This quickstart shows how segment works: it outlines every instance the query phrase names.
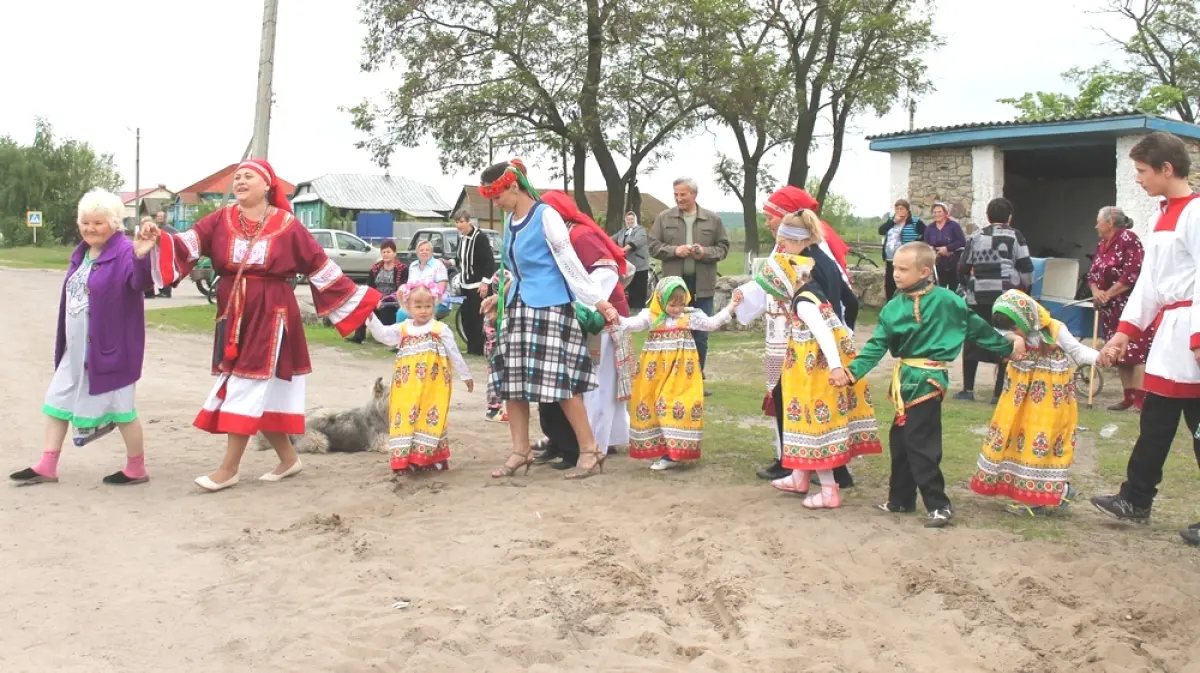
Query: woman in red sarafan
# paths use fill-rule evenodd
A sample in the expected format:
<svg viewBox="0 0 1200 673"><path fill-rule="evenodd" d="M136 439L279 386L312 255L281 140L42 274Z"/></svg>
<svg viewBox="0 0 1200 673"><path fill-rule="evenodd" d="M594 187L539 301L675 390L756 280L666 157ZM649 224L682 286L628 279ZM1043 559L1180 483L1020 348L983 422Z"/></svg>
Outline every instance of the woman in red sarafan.
<svg viewBox="0 0 1200 673"><path fill-rule="evenodd" d="M311 367L300 310L293 290L287 281L299 274L307 275L318 315L326 318L346 337L365 321L382 297L377 290L356 286L326 254L307 229L293 216L290 204L271 166L263 158L242 162L232 177L236 203L206 216L187 231L174 235L159 231L153 224L142 225L160 237L153 269L156 285L174 285L185 278L202 255L211 258L214 270L220 277L212 369L217 381L193 424L208 433L228 435L225 457L217 470L194 481L209 492L221 490L237 484L240 462L250 437L261 431L279 455L279 466L259 479L276 482L300 472L302 466L288 435L304 433L305 381Z"/></svg>
<svg viewBox="0 0 1200 673"><path fill-rule="evenodd" d="M1100 338L1108 340L1115 334L1132 289L1141 273L1144 254L1143 244L1132 230L1133 221L1118 208L1109 206L1101 209L1097 218L1096 229L1100 239L1087 279L1099 313ZM1142 379L1149 350L1156 329L1152 326L1145 331L1140 339L1130 342L1117 366L1124 392L1122 401L1110 406L1109 410L1120 411L1133 407L1140 410L1145 393L1142 389Z"/></svg>

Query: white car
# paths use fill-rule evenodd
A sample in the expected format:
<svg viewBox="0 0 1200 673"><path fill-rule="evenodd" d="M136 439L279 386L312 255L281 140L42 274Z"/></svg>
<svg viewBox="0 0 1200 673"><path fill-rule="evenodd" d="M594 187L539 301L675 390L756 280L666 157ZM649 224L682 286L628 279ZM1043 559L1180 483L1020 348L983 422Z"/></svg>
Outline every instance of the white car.
<svg viewBox="0 0 1200 673"><path fill-rule="evenodd" d="M357 280L367 278L373 265L380 261L381 255L379 248L368 243L353 234L341 230L327 229L311 229L310 232L325 251L328 257L338 264L345 275Z"/></svg>

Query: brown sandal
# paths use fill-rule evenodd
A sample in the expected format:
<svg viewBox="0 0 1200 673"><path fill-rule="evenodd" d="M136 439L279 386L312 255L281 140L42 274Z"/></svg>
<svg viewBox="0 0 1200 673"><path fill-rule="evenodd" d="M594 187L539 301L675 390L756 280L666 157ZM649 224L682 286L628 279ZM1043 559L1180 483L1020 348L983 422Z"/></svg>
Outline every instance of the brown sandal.
<svg viewBox="0 0 1200 673"><path fill-rule="evenodd" d="M496 478L513 477L517 471L523 467L525 468L524 474L527 476L530 468L534 463L534 459L531 451L526 453L521 453L514 451L510 454L509 459L513 456L521 457L522 461L515 466L510 467L507 461L498 469L491 473L492 478Z"/></svg>
<svg viewBox="0 0 1200 673"><path fill-rule="evenodd" d="M589 468L576 467L569 470L565 473L564 478L570 480L577 480L590 478L592 476L603 473L603 464L606 456L601 454L598 448L591 451L580 451L580 457L591 455L596 457L596 462Z"/></svg>

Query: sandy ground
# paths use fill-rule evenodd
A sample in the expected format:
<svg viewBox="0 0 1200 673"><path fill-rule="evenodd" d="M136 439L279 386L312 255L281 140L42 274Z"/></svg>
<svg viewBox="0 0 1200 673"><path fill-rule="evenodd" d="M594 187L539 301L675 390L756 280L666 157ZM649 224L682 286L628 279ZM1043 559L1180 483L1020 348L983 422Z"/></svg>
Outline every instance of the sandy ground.
<svg viewBox="0 0 1200 673"><path fill-rule="evenodd" d="M121 466L122 445L114 436L82 449L68 448L60 465L61 484L0 489L0 671L599 671L1042 672L1145 671L1200 672L1200 591L1195 582L1200 554L1166 537L1104 523L1090 510L1072 514L1089 533L1068 544L1024 541L1006 533L962 527L925 531L916 517L888 517L871 509L866 494L854 493L838 513L813 513L762 486L730 485L703 468L651 477L623 456L610 460L606 476L569 484L551 469L507 481L487 477L508 451L506 430L481 421L482 394L455 390L452 472L393 485L381 454L308 456L306 472L282 484L264 484L253 478L273 467L271 454L248 453L240 486L219 494L200 493L190 481L217 465L223 442L189 427L210 384L205 365L211 345L202 337L152 331L139 396L153 482L135 488L102 487L99 477ZM0 407L5 435L4 462L15 471L41 451L41 396L51 377L53 322L61 272L0 270L3 304ZM357 405L387 364L318 349L309 389L309 405Z"/></svg>

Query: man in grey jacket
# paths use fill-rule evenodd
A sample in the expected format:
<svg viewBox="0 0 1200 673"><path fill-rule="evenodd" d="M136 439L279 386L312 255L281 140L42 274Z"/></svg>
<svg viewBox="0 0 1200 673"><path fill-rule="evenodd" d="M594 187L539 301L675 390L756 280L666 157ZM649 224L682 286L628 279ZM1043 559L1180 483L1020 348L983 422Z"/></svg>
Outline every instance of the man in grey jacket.
<svg viewBox="0 0 1200 673"><path fill-rule="evenodd" d="M626 293L630 311L635 313L644 309L647 303L648 277L650 267L647 234L645 228L641 226L635 213L629 211L625 216L625 227L613 237L615 242L625 250L627 264L632 266L635 272L633 277L626 287Z"/></svg>
<svg viewBox="0 0 1200 673"><path fill-rule="evenodd" d="M698 187L694 179L684 177L674 180L674 196L677 206L660 213L656 218L649 232L649 251L652 256L663 261L663 276L681 276L692 295L692 306L701 310L707 315L712 315L718 263L727 256L730 243L720 218L716 213L700 207L696 203ZM707 332L693 332L702 371L706 361L708 338Z"/></svg>

